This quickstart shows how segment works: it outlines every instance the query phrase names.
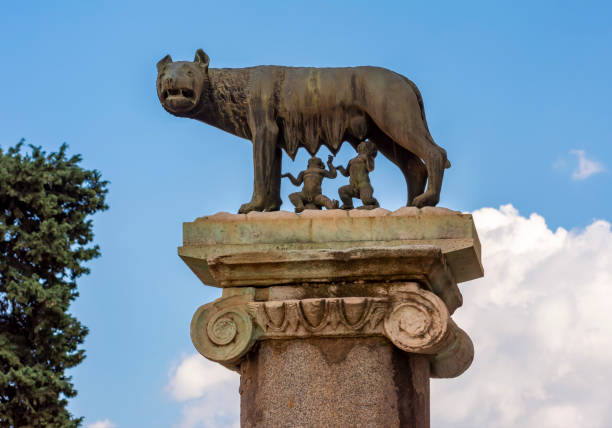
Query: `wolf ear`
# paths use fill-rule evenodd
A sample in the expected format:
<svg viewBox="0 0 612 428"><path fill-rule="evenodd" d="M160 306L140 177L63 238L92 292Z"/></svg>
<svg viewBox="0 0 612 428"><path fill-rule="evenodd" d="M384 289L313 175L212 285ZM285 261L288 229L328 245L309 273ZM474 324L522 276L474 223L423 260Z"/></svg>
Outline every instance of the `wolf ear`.
<svg viewBox="0 0 612 428"><path fill-rule="evenodd" d="M207 70L209 65L210 59L208 55L201 49L197 49L194 60L195 63Z"/></svg>
<svg viewBox="0 0 612 428"><path fill-rule="evenodd" d="M160 60L157 64L157 69L159 73L161 70L166 64L171 63L173 62L171 57L170 55L166 55L165 57Z"/></svg>

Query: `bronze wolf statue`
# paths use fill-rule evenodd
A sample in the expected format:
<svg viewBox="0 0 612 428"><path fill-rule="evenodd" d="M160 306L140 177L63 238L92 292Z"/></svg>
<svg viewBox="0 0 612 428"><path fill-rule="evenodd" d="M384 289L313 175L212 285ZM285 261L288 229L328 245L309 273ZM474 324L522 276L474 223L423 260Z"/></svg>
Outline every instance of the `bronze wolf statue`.
<svg viewBox="0 0 612 428"><path fill-rule="evenodd" d="M254 189L251 201L242 205L239 212L279 210L281 203L280 195L282 148L293 159L299 147L303 147L314 156L322 143L335 154L343 142L347 141L354 146L367 139L373 142L382 154L398 166L405 177L408 189L408 204L419 207L436 205L439 201L444 169L450 166L445 151L435 143L428 130L421 94L415 84L403 76L387 69L375 67L320 68L269 66L228 69L209 68L210 58L201 49L196 52L194 61L173 62L169 54L157 63L157 92L162 106L172 115L196 119L253 142Z"/></svg>

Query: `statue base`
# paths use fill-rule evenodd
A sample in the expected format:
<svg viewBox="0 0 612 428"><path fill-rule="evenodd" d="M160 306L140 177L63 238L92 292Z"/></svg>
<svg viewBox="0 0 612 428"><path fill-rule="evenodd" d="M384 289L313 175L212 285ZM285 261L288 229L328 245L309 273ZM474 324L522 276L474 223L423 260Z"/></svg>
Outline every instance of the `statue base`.
<svg viewBox="0 0 612 428"><path fill-rule="evenodd" d="M238 215L222 213L184 224L184 243L178 254L205 284L224 288L222 297L197 309L192 321L191 336L195 347L203 356L241 373L241 426L336 426L429 427L429 377L456 377L469 367L473 358L473 345L467 334L452 321L451 316L463 301L456 283L482 276L480 246L471 216L441 208L402 208L393 213L379 208L372 210L352 210L306 211L299 215L287 212L257 213Z"/></svg>

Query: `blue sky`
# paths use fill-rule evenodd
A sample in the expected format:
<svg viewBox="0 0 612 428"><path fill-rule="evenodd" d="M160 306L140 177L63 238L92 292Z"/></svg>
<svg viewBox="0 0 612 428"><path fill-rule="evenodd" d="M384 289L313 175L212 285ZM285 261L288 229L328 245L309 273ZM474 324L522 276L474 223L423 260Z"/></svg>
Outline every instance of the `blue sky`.
<svg viewBox="0 0 612 428"><path fill-rule="evenodd" d="M91 422L108 418L120 427L167 427L178 421L181 408L164 390L171 367L193 351L189 338L189 321L197 306L216 297L219 292L203 286L178 258L175 248L181 244L181 222L219 211L234 211L251 197L252 175L251 144L202 123L171 116L160 107L155 90L156 62L169 52L175 60L191 60L197 48L203 48L211 58L211 67L238 67L265 64L319 66L376 65L392 69L412 79L422 91L431 134L447 151L453 167L446 171L440 206L467 211L510 203L525 215L536 212L545 218L549 228L584 229L596 219L612 220L611 145L612 7L609 2L369 2L365 1L297 2L41 2L4 2L0 7L1 80L4 84L0 105L0 145L5 148L21 139L53 151L66 141L72 153L82 153L86 167L99 169L110 182L109 211L95 217L96 242L101 246L102 257L91 263L92 274L79 282L81 296L71 309L91 329L85 345L88 358L72 372L79 396L71 401L71 410ZM406 197L400 171L380 157L373 179L376 196L384 208L397 209ZM285 157L284 170L295 173L304 168L307 156L302 152L294 163ZM295 189L283 182L284 209L291 209L286 195ZM349 159L353 152L347 144L338 156L339 162ZM340 182L324 187L332 195Z"/></svg>

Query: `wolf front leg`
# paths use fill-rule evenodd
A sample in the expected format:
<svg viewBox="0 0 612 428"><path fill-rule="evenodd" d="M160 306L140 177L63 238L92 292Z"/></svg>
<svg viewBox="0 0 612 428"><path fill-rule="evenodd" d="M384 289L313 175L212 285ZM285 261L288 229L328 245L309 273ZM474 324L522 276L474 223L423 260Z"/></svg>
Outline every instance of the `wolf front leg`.
<svg viewBox="0 0 612 428"><path fill-rule="evenodd" d="M281 186L282 152L277 140L274 144L275 150L273 154L273 159L270 172L270 185L267 193L265 205L264 207L265 211L279 211L282 203L282 201L280 196Z"/></svg>
<svg viewBox="0 0 612 428"><path fill-rule="evenodd" d="M281 169L282 154L278 142L278 136L279 132L278 127L273 121L267 120L255 121L253 136L254 191L250 202L243 204L240 208L239 213L247 213L251 211L274 211L279 209L281 204L280 191Z"/></svg>

